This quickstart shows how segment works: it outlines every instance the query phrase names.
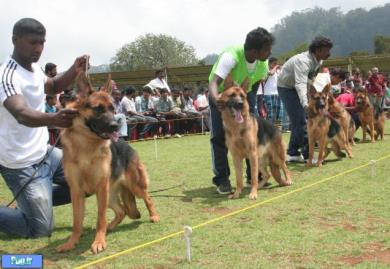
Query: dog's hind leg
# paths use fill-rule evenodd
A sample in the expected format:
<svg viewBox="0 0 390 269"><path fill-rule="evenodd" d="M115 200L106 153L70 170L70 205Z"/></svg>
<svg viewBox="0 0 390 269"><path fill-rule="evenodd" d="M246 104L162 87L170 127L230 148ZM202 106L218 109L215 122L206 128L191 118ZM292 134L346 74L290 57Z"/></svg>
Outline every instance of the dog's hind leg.
<svg viewBox="0 0 390 269"><path fill-rule="evenodd" d="M230 199L235 199L239 198L243 188L243 162L242 158L238 157L237 154L232 154L233 156L233 161L235 169L236 177L236 189L234 193L230 195L229 196ZM252 164L250 161L251 169L251 174L252 172ZM257 175L258 171L254 173ZM252 173L252 179L254 175ZM253 187L253 182L251 182L251 183Z"/></svg>
<svg viewBox="0 0 390 269"><path fill-rule="evenodd" d="M122 187L120 193L122 201L124 205L124 209L127 216L132 219L138 219L142 216L137 208L136 201L134 194L129 190L125 187Z"/></svg>
<svg viewBox="0 0 390 269"><path fill-rule="evenodd" d="M121 202L119 196L119 192L120 192L119 188L124 188L119 185L121 184L116 184L118 185L113 185L111 190L110 191L109 204L109 208L110 208L114 211L115 215L115 217L111 222L108 227L108 231L113 229L120 223L121 223L124 218L126 214L124 209L124 205Z"/></svg>

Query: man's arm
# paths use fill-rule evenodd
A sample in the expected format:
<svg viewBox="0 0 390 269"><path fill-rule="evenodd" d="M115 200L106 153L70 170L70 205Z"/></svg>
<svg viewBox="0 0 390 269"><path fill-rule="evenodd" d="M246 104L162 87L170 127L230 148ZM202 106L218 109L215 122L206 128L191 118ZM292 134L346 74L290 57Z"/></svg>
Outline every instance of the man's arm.
<svg viewBox="0 0 390 269"><path fill-rule="evenodd" d="M84 55L77 58L76 59L73 65L64 73L53 78L48 78L45 84L45 93L48 94L56 94L61 92L69 86L75 78L80 71L86 70L87 61L88 55Z"/></svg>
<svg viewBox="0 0 390 269"><path fill-rule="evenodd" d="M307 107L308 106L307 87L308 81L308 77L310 70L310 68L308 64L304 62L300 61L294 66L295 84L295 88L297 92L300 102L303 108Z"/></svg>
<svg viewBox="0 0 390 269"><path fill-rule="evenodd" d="M11 113L18 123L30 127L53 126L61 127L65 128L71 126L73 118L77 115L77 110L71 109L64 109L59 111L55 113L45 113L38 111L29 108L23 96L23 95L18 94L7 98L4 102L4 107Z"/></svg>

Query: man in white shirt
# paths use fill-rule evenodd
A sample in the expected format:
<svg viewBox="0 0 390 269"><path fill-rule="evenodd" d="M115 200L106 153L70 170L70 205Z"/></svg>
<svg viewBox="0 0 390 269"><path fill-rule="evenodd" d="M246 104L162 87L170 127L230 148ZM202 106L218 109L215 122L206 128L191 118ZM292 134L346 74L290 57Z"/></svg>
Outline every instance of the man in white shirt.
<svg viewBox="0 0 390 269"><path fill-rule="evenodd" d="M151 80L147 85L148 85L155 91L159 89L167 89L168 93L171 91L169 86L165 78L166 76L165 71L162 69L155 71L155 79Z"/></svg>
<svg viewBox="0 0 390 269"><path fill-rule="evenodd" d="M29 18L20 19L14 26L12 40L14 47L12 56L8 57L0 68L0 139L2 147L0 153L0 172L17 201L17 208L0 207L0 232L27 237L34 237L50 235L53 227L53 213L52 206L70 203L69 189L65 181L61 163L62 151L47 145L48 139L48 133L47 126L55 126L63 128L69 127L78 112L72 109L62 109L54 113L45 113L45 94L55 94L60 93L55 89L64 89L71 83L80 71L85 70L87 56L79 57L69 69L61 75L53 78L48 78L36 63L39 59L44 48L46 30L39 21Z"/></svg>
<svg viewBox="0 0 390 269"><path fill-rule="evenodd" d="M287 161L292 162L304 162L308 157L308 143L306 125L306 111L308 107L308 97L307 92L308 84L315 77L318 72L323 60L327 59L330 55L330 51L333 45L332 41L325 37L316 37L309 46L309 51L298 54L292 57L282 66L282 70L278 76L278 93L285 107L291 123L291 134L287 152Z"/></svg>

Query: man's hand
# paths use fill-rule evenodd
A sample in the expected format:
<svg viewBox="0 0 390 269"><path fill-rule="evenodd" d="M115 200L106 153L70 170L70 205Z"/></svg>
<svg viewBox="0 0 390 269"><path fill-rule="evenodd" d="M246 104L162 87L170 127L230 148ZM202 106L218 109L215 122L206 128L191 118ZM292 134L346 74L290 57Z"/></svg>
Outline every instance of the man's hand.
<svg viewBox="0 0 390 269"><path fill-rule="evenodd" d="M225 108L225 104L223 100L221 98L221 94L218 94L215 98L215 103L219 111L223 110Z"/></svg>
<svg viewBox="0 0 390 269"><path fill-rule="evenodd" d="M75 109L61 109L61 110L55 113L53 113L52 121L51 125L58 127L65 128L71 127L73 119L78 115L78 111Z"/></svg>
<svg viewBox="0 0 390 269"><path fill-rule="evenodd" d="M88 64L88 68L89 70L89 65L88 61L89 57L88 55L83 55L81 56L76 58L75 62L74 62L73 66L77 74L78 73L81 71L85 71L86 69L87 64Z"/></svg>

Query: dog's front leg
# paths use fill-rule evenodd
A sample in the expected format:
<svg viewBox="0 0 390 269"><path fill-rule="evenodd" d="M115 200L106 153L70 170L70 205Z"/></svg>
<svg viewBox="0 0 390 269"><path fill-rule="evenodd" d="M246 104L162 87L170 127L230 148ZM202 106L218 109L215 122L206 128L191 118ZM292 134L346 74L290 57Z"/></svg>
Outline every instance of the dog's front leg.
<svg viewBox="0 0 390 269"><path fill-rule="evenodd" d="M317 164L318 167L321 167L324 160L325 153L325 149L327 145L327 137L325 133L320 139L319 142L319 148ZM314 152L314 149L313 150Z"/></svg>
<svg viewBox="0 0 390 269"><path fill-rule="evenodd" d="M243 187L243 162L242 158L238 157L237 154L231 154L233 155L233 159L236 175L236 188L235 192L231 195L229 195L229 198L238 199L242 191Z"/></svg>
<svg viewBox="0 0 390 269"><path fill-rule="evenodd" d="M94 254L96 254L102 251L106 248L106 232L107 228L106 213L108 205L109 187L109 177L108 179L103 180L101 184L97 188L97 194L98 214L97 229L95 239L91 246L91 249Z"/></svg>
<svg viewBox="0 0 390 269"><path fill-rule="evenodd" d="M308 128L309 133L308 136L308 138L309 154L308 159L306 165L307 166L311 168L314 155L315 140L312 133L314 132L312 130Z"/></svg>
<svg viewBox="0 0 390 269"><path fill-rule="evenodd" d="M73 225L72 234L69 240L65 243L57 247L56 249L58 252L62 252L74 249L76 245L79 241L79 239L82 233L83 227L83 223L85 208L85 195L83 191L78 187L74 188L70 186L71 197L73 213Z"/></svg>
<svg viewBox="0 0 390 269"><path fill-rule="evenodd" d="M249 159L251 175L251 191L249 195L249 199L253 200L257 199L257 192L259 183L258 181L259 167L258 156L254 154L249 158Z"/></svg>

